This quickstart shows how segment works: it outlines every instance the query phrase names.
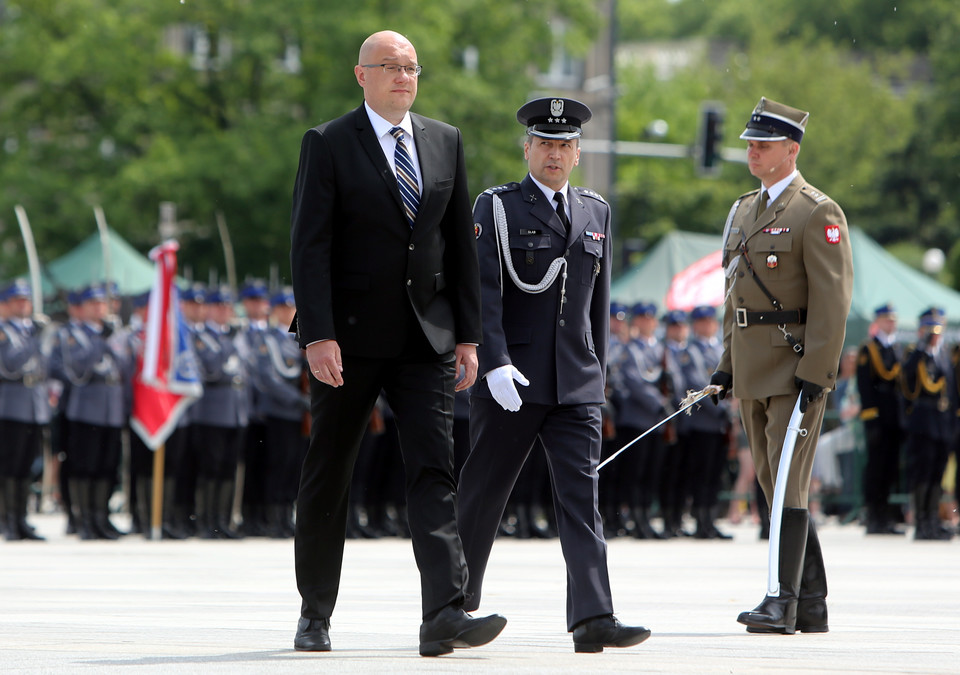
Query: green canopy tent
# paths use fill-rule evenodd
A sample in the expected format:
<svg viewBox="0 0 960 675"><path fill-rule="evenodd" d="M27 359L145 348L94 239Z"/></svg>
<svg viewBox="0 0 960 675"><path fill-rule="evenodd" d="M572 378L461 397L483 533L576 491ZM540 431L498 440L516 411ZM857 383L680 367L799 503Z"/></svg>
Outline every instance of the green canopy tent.
<svg viewBox="0 0 960 675"><path fill-rule="evenodd" d="M43 267L43 290L45 296L53 296L59 292L77 289L107 280L101 241L98 233L94 233L71 251ZM135 295L150 289L155 273L155 266L148 258L141 254L113 230L109 228L108 245L112 281L116 281L121 295Z"/></svg>
<svg viewBox="0 0 960 675"><path fill-rule="evenodd" d="M960 327L960 293L903 263L887 252L859 228L851 227L850 234L854 265L854 288L850 312L848 316L845 341L849 345L857 344L867 337L875 307L891 302L898 312L900 330L906 333L906 340L916 330L918 316L926 308L934 305L943 309L950 326ZM665 235L641 262L616 279L612 284L611 299L630 305L641 300L656 302L662 311L666 307L672 280L686 270L721 248L721 235L696 234L676 231Z"/></svg>

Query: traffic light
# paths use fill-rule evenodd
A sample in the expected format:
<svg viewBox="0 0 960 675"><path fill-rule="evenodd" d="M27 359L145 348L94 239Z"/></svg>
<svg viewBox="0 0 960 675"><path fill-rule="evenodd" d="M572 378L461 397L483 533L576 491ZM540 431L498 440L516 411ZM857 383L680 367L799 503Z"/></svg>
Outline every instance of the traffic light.
<svg viewBox="0 0 960 675"><path fill-rule="evenodd" d="M696 160L698 174L704 176L714 176L719 173L721 160L723 129L723 108L716 104L705 104L701 110L700 127Z"/></svg>

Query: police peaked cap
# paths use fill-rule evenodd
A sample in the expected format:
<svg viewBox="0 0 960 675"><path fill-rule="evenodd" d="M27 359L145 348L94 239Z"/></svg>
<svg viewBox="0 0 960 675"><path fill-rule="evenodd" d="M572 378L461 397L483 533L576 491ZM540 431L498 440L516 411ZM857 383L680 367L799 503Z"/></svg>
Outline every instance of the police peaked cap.
<svg viewBox="0 0 960 675"><path fill-rule="evenodd" d="M664 323L671 325L682 324L686 323L687 315L683 310L671 310L664 315L663 319Z"/></svg>
<svg viewBox="0 0 960 675"><path fill-rule="evenodd" d="M561 98L540 98L525 103L517 112L517 118L519 122L527 127L527 134L548 139L561 140L568 140L581 137L582 131L581 126L592 118L592 112L586 105L573 99Z"/></svg>
<svg viewBox="0 0 960 675"><path fill-rule="evenodd" d="M741 135L739 139L761 141L779 141L790 139L800 143L803 136L809 113L791 107L762 97L750 117L745 130Z"/></svg>
<svg viewBox="0 0 960 675"><path fill-rule="evenodd" d="M892 304L886 303L874 309L874 314L875 318L880 318L886 316L896 316L896 311Z"/></svg>
<svg viewBox="0 0 960 675"><path fill-rule="evenodd" d="M249 282L243 286L240 292L240 299L266 299L270 296L266 284L262 281L258 280Z"/></svg>
<svg viewBox="0 0 960 675"><path fill-rule="evenodd" d="M610 315L613 316L621 315L621 314L625 316L629 310L625 304L618 302L611 302L610 307Z"/></svg>
<svg viewBox="0 0 960 675"><path fill-rule="evenodd" d="M716 318L716 311L714 307L707 305L695 307L691 310L690 317L691 320L696 320L706 318Z"/></svg>
<svg viewBox="0 0 960 675"><path fill-rule="evenodd" d="M635 316L657 316L657 304L650 302L637 302L631 309L631 313Z"/></svg>
<svg viewBox="0 0 960 675"><path fill-rule="evenodd" d="M270 299L271 306L275 306L284 305L290 307L295 307L295 297L291 287L284 287L276 292Z"/></svg>
<svg viewBox="0 0 960 675"><path fill-rule="evenodd" d="M32 297L31 287L29 283L22 279L16 279L0 293L0 297L4 300L8 300L16 298L28 298Z"/></svg>
<svg viewBox="0 0 960 675"><path fill-rule="evenodd" d="M206 292L203 286L199 284L194 284L180 291L180 299L183 301L199 303L201 304L205 302L206 298Z"/></svg>
<svg viewBox="0 0 960 675"><path fill-rule="evenodd" d="M222 286L210 292L207 296L207 302L210 304L232 304L234 301L234 296L229 286Z"/></svg>
<svg viewBox="0 0 960 675"><path fill-rule="evenodd" d="M106 300L107 295L103 286L99 285L90 285L82 290L80 293L80 302Z"/></svg>

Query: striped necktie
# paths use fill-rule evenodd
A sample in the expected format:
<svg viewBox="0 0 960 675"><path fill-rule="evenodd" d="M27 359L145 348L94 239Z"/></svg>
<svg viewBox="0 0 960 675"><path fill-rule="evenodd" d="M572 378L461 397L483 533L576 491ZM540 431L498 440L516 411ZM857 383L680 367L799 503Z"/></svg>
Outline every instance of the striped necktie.
<svg viewBox="0 0 960 675"><path fill-rule="evenodd" d="M396 176L404 207L405 213L412 229L416 219L420 198L417 176L411 157L404 142L404 130L399 127L394 127L388 132L396 138L395 160Z"/></svg>

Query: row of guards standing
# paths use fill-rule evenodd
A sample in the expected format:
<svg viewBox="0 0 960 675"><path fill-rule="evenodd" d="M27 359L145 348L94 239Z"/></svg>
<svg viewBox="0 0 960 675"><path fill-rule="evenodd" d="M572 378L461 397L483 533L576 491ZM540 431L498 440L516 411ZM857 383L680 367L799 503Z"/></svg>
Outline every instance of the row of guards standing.
<svg viewBox="0 0 960 675"><path fill-rule="evenodd" d="M26 519L36 477L44 467L42 448L48 428L58 491L67 519L67 532L83 539L117 539L122 533L110 520L112 497L124 482L134 530L149 534L154 453L129 426L133 406L133 383L142 349L148 293L130 299L133 310L127 326L117 321L121 298L109 285L93 285L68 295L67 318L60 323L33 312L30 285L18 279L0 291L0 432L5 440L0 457L0 505L4 535L9 540L42 538ZM289 538L293 532L293 508L309 426L301 352L287 329L295 311L292 291L286 287L271 294L263 281L246 283L239 293L245 318L234 316L236 298L228 286L208 290L196 284L180 291L180 309L188 331L189 359L201 379L203 393L184 412L164 445L163 537L235 538L245 534ZM123 462L125 442L129 442L129 462ZM129 481L120 475L122 465L129 469Z"/></svg>
<svg viewBox="0 0 960 675"><path fill-rule="evenodd" d="M639 440L633 448L613 460L620 464L615 471L601 472L600 499L607 537L628 534L641 539L661 539L691 535L700 539L731 539L715 526L717 506L731 444L732 414L730 401L721 401L719 405L701 405L692 415L682 415ZM661 318L655 303L641 302L629 307L620 303L611 303L611 341L608 374L607 439L605 457L626 445L678 409L687 392L706 388L723 351L714 307L696 306L689 314L680 310L667 311ZM689 511L697 523L693 533L683 528L683 516ZM650 522L657 504L663 524L658 532Z"/></svg>

